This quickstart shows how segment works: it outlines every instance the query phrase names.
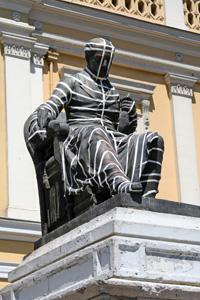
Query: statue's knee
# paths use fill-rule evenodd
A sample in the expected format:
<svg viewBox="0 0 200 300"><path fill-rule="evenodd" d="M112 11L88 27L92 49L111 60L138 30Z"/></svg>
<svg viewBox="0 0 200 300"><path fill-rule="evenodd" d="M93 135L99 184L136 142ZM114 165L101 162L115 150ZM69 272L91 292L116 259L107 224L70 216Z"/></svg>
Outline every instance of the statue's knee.
<svg viewBox="0 0 200 300"><path fill-rule="evenodd" d="M88 133L90 142L96 142L100 140L107 140L108 138L107 134L104 128L100 126L93 126L93 125L89 127Z"/></svg>
<svg viewBox="0 0 200 300"><path fill-rule="evenodd" d="M94 126L92 129L93 134L96 136L107 136L106 130L102 127L100 126L96 127L98 126Z"/></svg>
<svg viewBox="0 0 200 300"><path fill-rule="evenodd" d="M152 138L148 141L149 143L150 148L153 147L158 147L162 149L164 149L164 141L162 137L162 136L157 133L154 133L153 137L150 137Z"/></svg>
<svg viewBox="0 0 200 300"><path fill-rule="evenodd" d="M164 150L164 140L162 136L158 135L157 142L157 147L158 147Z"/></svg>

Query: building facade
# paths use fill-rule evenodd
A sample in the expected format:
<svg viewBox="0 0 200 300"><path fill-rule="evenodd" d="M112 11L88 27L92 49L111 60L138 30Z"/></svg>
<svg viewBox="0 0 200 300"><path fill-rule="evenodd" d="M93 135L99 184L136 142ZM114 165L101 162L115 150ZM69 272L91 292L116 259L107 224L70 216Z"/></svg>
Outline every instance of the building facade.
<svg viewBox="0 0 200 300"><path fill-rule="evenodd" d="M0 218L0 288L7 284L7 273L17 265L24 255L33 250L33 242L40 236L39 207L34 169L23 139L23 125L26 119L41 102L47 100L60 77L64 73L74 73L84 67L84 43L91 38L101 36L111 39L116 48L115 58L111 70L111 80L121 93L129 93L136 99L138 114L138 132L149 130L157 131L163 136L165 143L165 153L158 198L198 205L200 204L200 134L200 51L200 0L70 0L0 0L0 109Z"/></svg>

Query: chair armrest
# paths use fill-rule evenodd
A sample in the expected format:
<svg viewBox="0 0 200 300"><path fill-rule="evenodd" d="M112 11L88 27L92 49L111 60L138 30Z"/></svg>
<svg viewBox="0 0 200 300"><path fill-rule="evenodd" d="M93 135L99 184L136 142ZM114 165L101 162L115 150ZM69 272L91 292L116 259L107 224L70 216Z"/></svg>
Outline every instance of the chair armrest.
<svg viewBox="0 0 200 300"><path fill-rule="evenodd" d="M50 122L47 129L47 139L52 141L53 149L53 154L56 161L60 164L61 164L62 159L63 143L64 141L67 137L69 133L69 125L65 122L61 122L57 120L54 120Z"/></svg>

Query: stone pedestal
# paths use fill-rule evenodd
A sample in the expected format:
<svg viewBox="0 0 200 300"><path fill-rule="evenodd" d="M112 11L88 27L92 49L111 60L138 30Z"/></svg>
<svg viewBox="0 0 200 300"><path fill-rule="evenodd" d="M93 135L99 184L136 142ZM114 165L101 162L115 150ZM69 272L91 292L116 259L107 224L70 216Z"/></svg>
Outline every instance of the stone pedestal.
<svg viewBox="0 0 200 300"><path fill-rule="evenodd" d="M57 299L76 300L129 300L134 299L153 300L158 299L175 300L196 300L200 298L200 207L170 202L162 200L144 199L141 205L134 203L128 195L112 198L78 217L69 224L64 225L39 242L36 246L42 245L27 257L22 264L9 274L9 279L12 283L0 292L0 300L30 300L34 299L43 300Z"/></svg>

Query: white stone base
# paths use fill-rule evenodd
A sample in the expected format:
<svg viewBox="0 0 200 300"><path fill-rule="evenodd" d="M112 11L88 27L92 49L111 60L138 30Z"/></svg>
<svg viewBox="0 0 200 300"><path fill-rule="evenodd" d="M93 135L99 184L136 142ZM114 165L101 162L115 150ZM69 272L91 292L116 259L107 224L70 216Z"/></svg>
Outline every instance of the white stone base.
<svg viewBox="0 0 200 300"><path fill-rule="evenodd" d="M52 299L83 300L87 299L100 300L126 300L135 299L152 300L156 299L177 300L200 300L200 222L199 218L147 211L130 208L116 207L106 213L97 217L34 251L31 255L26 258L22 264L9 274L9 278L12 284L0 292L0 300L48 300Z"/></svg>

